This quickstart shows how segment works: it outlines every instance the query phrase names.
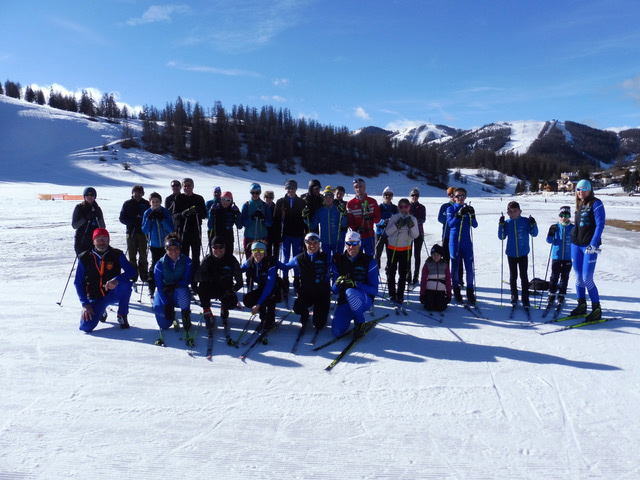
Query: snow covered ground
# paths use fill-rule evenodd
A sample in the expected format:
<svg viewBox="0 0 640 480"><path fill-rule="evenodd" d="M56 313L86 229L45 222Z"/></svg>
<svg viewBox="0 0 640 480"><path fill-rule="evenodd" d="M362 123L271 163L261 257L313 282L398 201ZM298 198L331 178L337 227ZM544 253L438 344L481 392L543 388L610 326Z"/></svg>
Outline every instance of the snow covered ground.
<svg viewBox="0 0 640 480"><path fill-rule="evenodd" d="M636 409L640 399L640 351L638 347L639 233L606 227L596 277L606 315L623 319L586 328L541 336L555 327L522 328L523 313L508 321L506 289L501 289L501 246L497 236L497 220L511 196L482 196L482 185L469 175L470 200L478 213L479 228L474 231L479 304L490 319L476 319L460 306L450 306L442 325L416 313L391 317L368 334L353 352L330 373L323 370L344 344L315 353L306 343L293 355L289 353L298 328L293 315L243 363L238 350L217 339L212 363L204 359L204 328L196 345L197 357L191 358L174 332L166 334L168 348L153 346L158 330L146 295L132 297L129 331L118 328L114 313L89 336L77 330L80 306L71 285L58 307L74 259L70 221L75 202L38 200L37 193L80 194L85 186L94 185L115 247L124 248L124 226L117 222L119 210L135 182L166 196L171 178L194 177L195 191L209 198L215 185L231 190L238 203L247 199L249 182L257 180L281 196L285 178L276 171L263 174L225 168L205 168L135 151L102 151L101 146L119 139L118 128L0 97L0 246L2 334L0 340L0 479L238 478L640 479L640 418ZM534 240L535 276L544 277L549 251L543 235L563 204L573 205L571 196L533 195L518 198L525 214L537 218L543 234ZM440 225L433 219L445 197L442 191L419 184L428 215L426 230L428 247L440 238ZM602 196L609 218L634 221L640 219L638 197ZM368 180L368 191L379 198L386 184L396 189L396 201L416 184L395 173ZM236 337L249 314L233 312L230 323ZM320 176L322 185L339 183L351 190L351 178ZM302 172L295 176L303 187L311 177ZM376 305L377 314L390 311L386 305ZM329 331L323 331L319 343L329 339ZM122 169L122 161L131 163L131 170ZM416 294L409 296L417 309Z"/></svg>

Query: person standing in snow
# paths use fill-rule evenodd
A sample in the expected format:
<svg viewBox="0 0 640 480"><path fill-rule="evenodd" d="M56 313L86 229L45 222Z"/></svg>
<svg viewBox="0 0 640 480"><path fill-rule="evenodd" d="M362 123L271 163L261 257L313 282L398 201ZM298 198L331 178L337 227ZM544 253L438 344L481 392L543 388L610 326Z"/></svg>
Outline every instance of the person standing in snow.
<svg viewBox="0 0 640 480"><path fill-rule="evenodd" d="M118 304L117 319L122 329L129 328L128 318L129 302L132 291L132 279L135 274L135 268L131 265L122 251L111 247L109 243L110 238L109 233L105 228L96 228L92 235L93 248L86 250L79 255L74 284L82 309L79 329L87 333L94 330L99 321L106 321L106 310L109 305Z"/></svg>
<svg viewBox="0 0 640 480"><path fill-rule="evenodd" d="M449 201L441 205L438 215L438 220L442 225L442 246L444 253L444 257L445 261L450 262L449 243L449 227L447 221L447 211L450 206L454 204L455 187L449 187L447 190L447 194L449 198ZM464 285L463 279L464 275L464 266L462 261L460 258L459 273L460 286Z"/></svg>
<svg viewBox="0 0 640 480"><path fill-rule="evenodd" d="M155 288L154 269L156 264L162 257L165 253L164 242L167 235L173 231L173 221L171 213L168 209L162 206L162 198L158 193L154 192L149 196L150 208L144 212L141 228L144 234L148 236L151 254L151 262L148 279L150 296L153 299L155 292Z"/></svg>
<svg viewBox="0 0 640 480"><path fill-rule="evenodd" d="M307 228L308 229L312 219L317 211L323 205L323 197L321 194L321 185L320 181L316 179L311 179L308 184L308 191L301 196L306 205L302 212L302 215L305 221ZM314 233L318 233L317 229Z"/></svg>
<svg viewBox="0 0 640 480"><path fill-rule="evenodd" d="M141 185L135 185L132 189L132 198L124 202L119 217L119 221L126 226L126 234L128 257L130 262L136 269L137 273L132 281L137 282L138 275L143 282L148 282L148 244L147 237L142 230L142 222L144 213L149 209L150 204L144 197L144 187Z"/></svg>
<svg viewBox="0 0 640 480"><path fill-rule="evenodd" d="M72 217L72 226L75 231L74 248L76 256L92 247L92 240L93 232L98 228L104 228L106 227L101 209L95 200L97 195L96 189L92 187L86 187L83 192L83 201L75 206Z"/></svg>
<svg viewBox="0 0 640 480"><path fill-rule="evenodd" d="M475 279L473 263L473 243L471 237L471 228L477 228L478 224L475 215L475 211L473 207L465 203L467 198L467 190L461 187L457 187L454 193L455 203L448 208L447 213L447 221L450 233L449 248L452 261L452 279L454 295L457 302L463 301L460 289L460 277L459 270L460 260L464 261L466 270L467 288L466 292L469 303L475 304L476 300L475 293Z"/></svg>
<svg viewBox="0 0 640 480"><path fill-rule="evenodd" d="M157 323L161 330L165 330L171 327L175 320L175 306L181 310L182 323L186 333L188 346L193 346L193 342L188 333L191 328L190 294L189 287L192 276L192 260L187 256L181 253L181 243L176 233L170 233L165 240L165 255L155 264L154 275L157 292L154 298L153 307Z"/></svg>
<svg viewBox="0 0 640 480"><path fill-rule="evenodd" d="M268 190L263 193L263 199L272 214L272 225L267 228L267 240L266 244L267 250L267 256L272 256L278 258L281 240L280 225L276 225L274 220L275 214L275 209L276 205L274 200L275 198L275 192Z"/></svg>
<svg viewBox="0 0 640 480"><path fill-rule="evenodd" d="M379 205L380 211L380 221L376 225L375 234L376 232L376 237L375 258L380 270L381 255L387 244L387 237L385 233L385 229L390 218L394 215L398 213L398 207L392 203L394 193L388 185L383 191L383 202ZM387 262L390 260L387 257Z"/></svg>
<svg viewBox="0 0 640 480"><path fill-rule="evenodd" d="M426 221L426 209L424 205L419 202L420 193L418 188L413 188L410 192L410 197L411 201L410 206L410 213L417 221L419 233L418 237L414 241L413 255L415 260L414 263L413 275L411 275L411 263L409 263L407 273L407 281L413 285L417 285L421 267L421 254L424 241L424 224Z"/></svg>
<svg viewBox="0 0 640 480"><path fill-rule="evenodd" d="M572 255L573 268L576 275L576 290L578 301L577 307L572 311L571 316L587 314L586 292L588 292L592 303L592 310L586 317L586 321L595 321L601 319L601 308L599 294L593 278L603 231L605 226L606 217L604 205L594 194L591 183L583 178L576 186L576 194L575 226L572 232Z"/></svg>
<svg viewBox="0 0 640 480"><path fill-rule="evenodd" d="M273 216L270 207L260 198L261 190L260 184L253 182L250 186L251 199L244 203L241 212L242 225L244 226L244 244L245 258L248 260L251 256L251 249L254 242L259 241L264 244L266 254L266 246L268 235L268 229L273 223Z"/></svg>
<svg viewBox="0 0 640 480"><path fill-rule="evenodd" d="M215 221L216 217L215 217L214 213L221 205L221 200L222 194L221 189L218 185L214 189L214 194L213 198L205 203L205 207L207 214L208 222L207 220L208 234L207 238L209 242L216 234Z"/></svg>
<svg viewBox="0 0 640 480"><path fill-rule="evenodd" d="M213 228L209 234L214 235L209 238L221 237L226 247L226 251L232 253L234 250L234 245L235 241L233 228L234 226L238 229L242 228L241 214L238 208L233 202L233 196L231 192L226 191L221 194L218 207L209 211L210 216L209 221Z"/></svg>
<svg viewBox="0 0 640 480"><path fill-rule="evenodd" d="M431 250L431 255L426 260L422 270L420 293L420 301L426 310L441 312L445 310L452 297L452 288L449 262L444 259L444 248L435 243Z"/></svg>
<svg viewBox="0 0 640 480"><path fill-rule="evenodd" d="M507 239L506 252L508 261L510 276L510 284L511 300L512 306L516 306L518 299L517 280L519 269L522 292L522 305L526 308L530 307L528 284L529 286L528 273L528 255L530 251L530 245L529 238L538 236L538 228L535 220L531 215L527 218L521 216L522 211L518 202L512 200L507 207L507 211L509 218L505 221L504 215L499 218L498 237L501 240Z"/></svg>
<svg viewBox="0 0 640 480"><path fill-rule="evenodd" d="M361 242L360 233L353 231L348 231L345 240L345 253L335 255L333 259L334 267L334 281L331 292L338 295L337 306L332 323L332 334L337 337L346 332L352 320L354 321L354 336L364 335L365 321L364 314L372 306L374 298L378 294L379 280L379 274L377 264L372 256L361 252Z"/></svg>
<svg viewBox="0 0 640 480"><path fill-rule="evenodd" d="M339 185L335 190L335 195L334 204L338 210L341 215L345 218L347 218L347 202L343 199L346 192L344 187ZM348 225L341 228L342 234L339 238L336 248L336 252L340 253L344 251L344 240L346 233L348 229Z"/></svg>
<svg viewBox="0 0 640 480"><path fill-rule="evenodd" d="M175 199L181 192L182 186L180 180L172 180L171 185L172 193L165 198L165 206L168 210L172 210L172 206L175 201Z"/></svg>
<svg viewBox="0 0 640 480"><path fill-rule="evenodd" d="M327 253L327 262L331 266L331 259L335 253L340 253L343 251L338 249L338 245L344 244L344 236L347 229L347 221L346 210L341 212L334 202L334 189L329 185L323 190L324 200L323 206L317 210L312 220L311 225L312 230L319 230L322 248L323 252Z"/></svg>
<svg viewBox="0 0 640 480"><path fill-rule="evenodd" d="M407 275L411 261L411 247L413 243L419 235L418 223L415 217L409 213L410 209L409 200L403 197L398 203L398 208L399 212L393 215L389 220L385 232L388 239L387 252L387 262L386 271L389 296L392 302L401 303L404 301L404 297ZM399 268L399 278L396 291L396 272Z"/></svg>
<svg viewBox="0 0 640 480"><path fill-rule="evenodd" d="M355 197L347 203L348 225L350 229L359 233L361 241L361 250L368 255L375 256L375 238L374 225L380 221L380 210L376 200L366 195L366 184L364 180L360 178L353 181L353 185L355 192Z"/></svg>
<svg viewBox="0 0 640 480"><path fill-rule="evenodd" d="M572 267L571 252L571 234L574 227L570 220L571 215L570 206L564 206L560 208L559 217L559 221L550 226L546 240L551 246L551 257L552 259L549 289L548 308L552 307L556 300L556 292L558 306L563 305L567 289L570 272Z"/></svg>

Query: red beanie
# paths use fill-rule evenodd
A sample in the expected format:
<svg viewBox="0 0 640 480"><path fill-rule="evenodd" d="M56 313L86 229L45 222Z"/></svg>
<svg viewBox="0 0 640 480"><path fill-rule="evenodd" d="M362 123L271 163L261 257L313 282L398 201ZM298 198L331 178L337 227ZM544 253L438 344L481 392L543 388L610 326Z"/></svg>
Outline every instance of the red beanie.
<svg viewBox="0 0 640 480"><path fill-rule="evenodd" d="M106 228L98 228L96 229L95 229L92 236L92 240L96 240L94 239L98 236L105 236L110 237L109 233Z"/></svg>

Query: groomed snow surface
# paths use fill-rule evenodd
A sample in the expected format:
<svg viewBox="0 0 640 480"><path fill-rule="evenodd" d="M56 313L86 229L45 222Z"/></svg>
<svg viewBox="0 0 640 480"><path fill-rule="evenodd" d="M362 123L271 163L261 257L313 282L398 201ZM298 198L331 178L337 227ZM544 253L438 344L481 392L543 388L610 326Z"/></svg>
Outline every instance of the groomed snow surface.
<svg viewBox="0 0 640 480"><path fill-rule="evenodd" d="M354 351L330 372L324 370L347 341L315 353L305 342L295 355L289 354L298 329L296 315L290 315L265 345L258 346L244 363L218 334L211 363L204 358L206 332L200 327L194 359L173 331L166 333L167 348L152 345L159 335L147 295L132 295L129 331L118 328L114 313L90 335L78 331L80 307L72 284L58 307L74 259L71 215L76 202L38 200L37 193L81 194L84 186L94 185L115 247L125 250L124 227L116 219L134 183L167 196L171 178L194 177L195 191L210 199L214 185L232 191L238 204L248 199L249 183L255 180L282 196L285 177L274 171L266 173L196 166L137 151L102 152L101 145L120 139L115 127L70 116L54 119L50 109L0 100L0 222L1 314L0 359L0 480L12 479L322 478L545 479L640 479L640 350L638 346L639 234L607 226L595 276L606 316L623 316L614 322L541 336L556 327L523 328L524 312L508 320L507 287L501 289L501 243L497 236L497 222L511 196L484 196L470 172L468 185L480 226L474 233L479 304L489 320L475 318L460 306L449 306L442 325L412 311L406 316L392 315L368 334ZM573 205L571 196L528 196L519 198L525 215L536 217L542 234L534 240L535 275L544 278L549 252L544 236L562 204ZM434 216L446 197L442 191L419 184L427 212L426 237L429 248L441 235ZM624 220L640 219L637 197L602 196L609 218ZM378 198L387 184L396 190L395 202L416 183L394 173L368 181L368 192ZM235 338L248 317L248 312L233 311L230 322ZM342 183L351 193L351 178L320 176L322 185ZM302 194L310 175L296 174ZM376 303L376 315L392 311L386 305ZM572 273L568 309L575 304ZM420 310L416 292L408 296L413 307ZM330 332L325 328L317 342L329 340ZM131 171L121 168L124 160L131 162ZM201 308L193 307L196 322Z"/></svg>

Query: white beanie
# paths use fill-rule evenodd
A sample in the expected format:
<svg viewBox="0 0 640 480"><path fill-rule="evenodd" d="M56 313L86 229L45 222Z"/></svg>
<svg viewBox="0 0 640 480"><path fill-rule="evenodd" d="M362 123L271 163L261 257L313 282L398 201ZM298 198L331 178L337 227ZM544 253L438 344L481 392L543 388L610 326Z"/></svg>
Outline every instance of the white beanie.
<svg viewBox="0 0 640 480"><path fill-rule="evenodd" d="M360 242L361 240L360 234L356 231L350 230L346 233L345 240L345 242L352 242L356 241Z"/></svg>
<svg viewBox="0 0 640 480"><path fill-rule="evenodd" d="M383 191L383 197L386 193L390 193L392 196L394 193L390 187L388 185Z"/></svg>

